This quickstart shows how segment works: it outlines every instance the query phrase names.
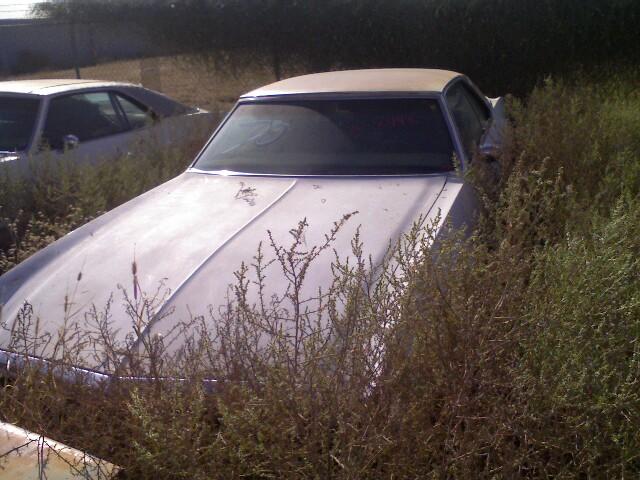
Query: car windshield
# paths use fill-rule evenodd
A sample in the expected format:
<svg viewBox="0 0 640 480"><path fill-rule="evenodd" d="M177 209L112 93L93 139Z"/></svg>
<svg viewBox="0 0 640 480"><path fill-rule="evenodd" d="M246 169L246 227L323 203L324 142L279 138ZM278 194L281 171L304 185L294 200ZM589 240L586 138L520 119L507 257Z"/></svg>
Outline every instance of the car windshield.
<svg viewBox="0 0 640 480"><path fill-rule="evenodd" d="M21 151L26 149L32 136L38 112L39 104L39 100L34 98L26 98L6 96L0 96L0 151L10 152Z"/></svg>
<svg viewBox="0 0 640 480"><path fill-rule="evenodd" d="M284 100L241 103L235 110L204 151L194 168L205 171L226 171L261 174L298 175L374 175L435 173L453 170L453 146L438 100L426 98L372 98L366 99L342 99Z"/></svg>

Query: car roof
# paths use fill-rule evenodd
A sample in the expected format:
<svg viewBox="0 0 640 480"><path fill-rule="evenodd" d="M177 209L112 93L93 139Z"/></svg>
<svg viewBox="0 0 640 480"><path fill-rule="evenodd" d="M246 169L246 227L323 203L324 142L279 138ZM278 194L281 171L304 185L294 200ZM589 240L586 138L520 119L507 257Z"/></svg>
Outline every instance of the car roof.
<svg viewBox="0 0 640 480"><path fill-rule="evenodd" d="M125 86L134 86L128 83L81 79L30 79L28 80L22 80L6 81L0 82L0 93L32 94L33 95L47 95L61 93L86 88L102 87Z"/></svg>
<svg viewBox="0 0 640 480"><path fill-rule="evenodd" d="M391 68L389 69L372 69L337 71L298 76L267 85L245 94L241 98L296 94L382 92L423 92L440 93L454 79L462 75L452 71L432 69Z"/></svg>

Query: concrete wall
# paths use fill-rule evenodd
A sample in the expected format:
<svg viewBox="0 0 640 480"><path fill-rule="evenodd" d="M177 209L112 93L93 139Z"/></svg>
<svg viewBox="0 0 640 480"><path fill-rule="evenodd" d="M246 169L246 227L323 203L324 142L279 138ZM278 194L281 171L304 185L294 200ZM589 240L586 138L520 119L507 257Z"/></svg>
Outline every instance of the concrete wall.
<svg viewBox="0 0 640 480"><path fill-rule="evenodd" d="M135 22L125 21L116 26L102 23L73 25L40 20L0 20L0 74L7 75L45 69L90 65L101 61L140 57L158 54L157 48L136 27ZM75 29L75 49L73 38Z"/></svg>

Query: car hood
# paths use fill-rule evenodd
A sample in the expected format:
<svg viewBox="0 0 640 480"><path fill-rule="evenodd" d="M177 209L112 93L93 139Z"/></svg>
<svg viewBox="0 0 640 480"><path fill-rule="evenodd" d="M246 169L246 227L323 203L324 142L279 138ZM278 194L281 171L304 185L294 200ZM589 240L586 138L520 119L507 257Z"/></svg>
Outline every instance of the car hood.
<svg viewBox="0 0 640 480"><path fill-rule="evenodd" d="M141 331L166 334L180 321L205 314L226 302L229 285L235 281L233 273L244 262L251 263L261 241L267 259L273 258L268 231L275 242L286 247L293 241L289 231L305 218L307 223L302 249L321 244L336 222L346 214L358 212L349 219L336 237L333 248L343 256L349 255L354 234L359 231L367 255L380 262L393 241L422 215L435 217L434 204L450 179L447 175L430 175L411 177L313 177L305 178L246 176L226 176L187 172L115 209L53 243L0 278L1 321L6 325L0 332L0 348L10 348L10 332L26 302L31 307L40 334L48 332L55 337L62 328L92 329L106 305L110 304L109 318L117 340L130 339L136 330L130 307L144 299L154 321ZM305 289L310 296L321 286L330 286L333 251L327 251L311 268L305 280ZM283 293L284 278L279 268L272 265L267 281L269 293ZM52 342L33 354L45 356L55 355ZM90 368L100 368L84 358ZM86 314L95 308L98 314Z"/></svg>

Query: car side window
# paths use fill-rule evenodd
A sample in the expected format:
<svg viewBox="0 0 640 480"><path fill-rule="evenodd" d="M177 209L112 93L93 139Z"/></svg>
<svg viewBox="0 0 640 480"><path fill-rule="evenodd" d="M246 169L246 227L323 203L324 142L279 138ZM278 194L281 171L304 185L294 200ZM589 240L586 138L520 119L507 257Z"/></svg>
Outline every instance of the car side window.
<svg viewBox="0 0 640 480"><path fill-rule="evenodd" d="M121 116L116 110L108 92L90 92L56 97L50 101L42 137L43 142L53 149L62 149L64 144L63 138L68 135L75 135L80 142L99 138L123 132L127 129Z"/></svg>
<svg viewBox="0 0 640 480"><path fill-rule="evenodd" d="M468 86L462 82L458 82L449 89L446 95L446 100L449 108L452 114L460 135L464 150L468 156L472 155L473 151L478 145L491 118L491 113L487 107Z"/></svg>
<svg viewBox="0 0 640 480"><path fill-rule="evenodd" d="M131 128L136 129L143 128L154 124L155 120L155 116L149 108L133 100L127 98L120 94L115 94Z"/></svg>
<svg viewBox="0 0 640 480"><path fill-rule="evenodd" d="M129 99L134 99L146 105L150 106L158 118L185 115L190 113L194 113L197 109L184 105L157 92L138 87L127 87L127 91Z"/></svg>

